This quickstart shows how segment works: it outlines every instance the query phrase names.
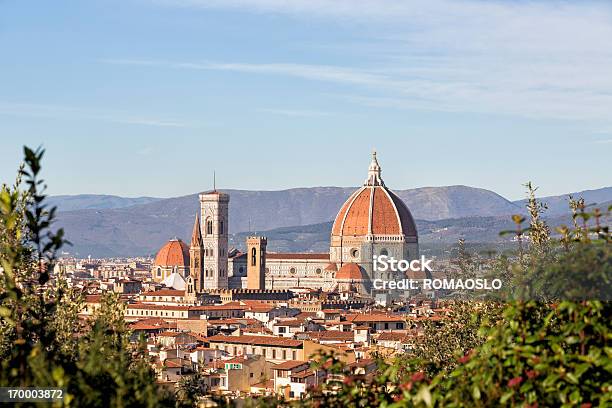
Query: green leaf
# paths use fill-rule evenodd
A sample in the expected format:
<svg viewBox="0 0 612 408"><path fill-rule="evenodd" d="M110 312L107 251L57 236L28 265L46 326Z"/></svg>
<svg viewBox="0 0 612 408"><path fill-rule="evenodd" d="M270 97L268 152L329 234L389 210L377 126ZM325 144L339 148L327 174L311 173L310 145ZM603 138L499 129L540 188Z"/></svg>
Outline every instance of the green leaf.
<svg viewBox="0 0 612 408"><path fill-rule="evenodd" d="M565 377L568 381L574 384L578 384L578 380L573 373L567 373Z"/></svg>
<svg viewBox="0 0 612 408"><path fill-rule="evenodd" d="M3 317L7 317L11 316L11 311L9 308L2 306L0 306L0 316Z"/></svg>
<svg viewBox="0 0 612 408"><path fill-rule="evenodd" d="M472 395L474 399L475 400L479 400L481 396L480 390L478 386L476 385L475 384L472 390Z"/></svg>
<svg viewBox="0 0 612 408"><path fill-rule="evenodd" d="M421 386L416 396L417 400L422 401L424 402L426 406L431 407L432 405L432 397L428 387L424 385L422 386Z"/></svg>
<svg viewBox="0 0 612 408"><path fill-rule="evenodd" d="M505 404L514 394L514 391L509 391L501 397L500 402L501 404Z"/></svg>

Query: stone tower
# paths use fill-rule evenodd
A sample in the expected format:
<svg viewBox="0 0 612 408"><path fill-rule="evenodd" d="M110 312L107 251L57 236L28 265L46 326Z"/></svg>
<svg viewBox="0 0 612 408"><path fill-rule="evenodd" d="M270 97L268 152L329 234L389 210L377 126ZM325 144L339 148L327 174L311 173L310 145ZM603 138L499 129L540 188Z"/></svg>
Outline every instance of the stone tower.
<svg viewBox="0 0 612 408"><path fill-rule="evenodd" d="M267 240L265 237L247 237L247 288L261 290L265 289L266 252Z"/></svg>
<svg viewBox="0 0 612 408"><path fill-rule="evenodd" d="M200 220L196 213L189 252L190 254L190 275L192 278L195 293L199 293L203 290L204 270L204 245L202 237Z"/></svg>
<svg viewBox="0 0 612 408"><path fill-rule="evenodd" d="M228 217L229 195L224 193L214 190L199 195L201 214L202 234L202 238L204 250L204 274L202 286L203 290L228 288L228 274L227 270L228 266Z"/></svg>

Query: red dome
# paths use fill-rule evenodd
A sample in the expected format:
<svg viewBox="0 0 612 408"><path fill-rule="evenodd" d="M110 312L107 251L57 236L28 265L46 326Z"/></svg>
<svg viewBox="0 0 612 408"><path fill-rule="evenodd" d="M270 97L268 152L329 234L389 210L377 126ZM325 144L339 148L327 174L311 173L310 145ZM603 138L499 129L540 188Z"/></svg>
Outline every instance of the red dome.
<svg viewBox="0 0 612 408"><path fill-rule="evenodd" d="M417 238L416 224L409 210L402 200L385 186L381 176L381 170L374 152L369 169L368 178L362 187L350 196L341 208L335 220L332 230L332 235L339 236L393 235L402 235Z"/></svg>
<svg viewBox="0 0 612 408"><path fill-rule="evenodd" d="M345 263L336 274L335 278L338 280L363 280L363 271L361 267L355 263Z"/></svg>
<svg viewBox="0 0 612 408"><path fill-rule="evenodd" d="M178 239L172 239L165 244L158 252L155 259L155 266L180 266L189 267L190 260L189 253L189 247L182 241Z"/></svg>
<svg viewBox="0 0 612 408"><path fill-rule="evenodd" d="M342 207L335 220L332 230L333 235L357 236L374 235L403 235L411 237L417 237L416 226L410 211L399 197L383 186L364 186L351 195Z"/></svg>

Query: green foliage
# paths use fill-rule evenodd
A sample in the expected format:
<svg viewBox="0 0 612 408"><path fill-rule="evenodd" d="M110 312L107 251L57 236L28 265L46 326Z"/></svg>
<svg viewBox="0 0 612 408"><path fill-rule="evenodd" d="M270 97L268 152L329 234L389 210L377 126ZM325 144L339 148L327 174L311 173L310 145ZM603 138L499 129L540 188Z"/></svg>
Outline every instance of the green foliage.
<svg viewBox="0 0 612 408"><path fill-rule="evenodd" d="M314 359L312 365L312 370L322 370L328 379L323 385L311 391L310 399L302 401L300 405L319 407L360 407L385 406L393 403L394 394L390 392L392 378L398 378L380 360L378 374L370 381L366 382L359 376L352 376L343 362L339 360L333 352L323 352Z"/></svg>
<svg viewBox="0 0 612 408"><path fill-rule="evenodd" d="M425 321L424 326L424 335L419 337L411 354L420 362L419 368L430 377L444 371L451 371L458 363L458 359L470 353L487 339L479 330L480 327L494 325L500 318L503 307L500 303L485 301L480 302L470 301L456 301L451 306L451 312L443 322Z"/></svg>
<svg viewBox="0 0 612 408"><path fill-rule="evenodd" d="M177 407L192 407L196 405L201 397L205 396L205 390L203 386L203 381L201 373L196 373L193 375L183 376L179 382L177 393Z"/></svg>
<svg viewBox="0 0 612 408"><path fill-rule="evenodd" d="M55 217L55 208L48 208L45 204L44 183L39 177L44 150L39 149L35 151L25 147L25 165L21 167L15 184L11 188L3 184L0 195L0 386L14 386L61 387L67 390L65 400L54 405L81 407L153 407L175 405L172 396L161 392L156 384L154 375L142 349L135 349L128 341L129 335L123 319L123 306L115 295L110 294L104 297L101 307L91 322L84 324L77 318L83 302L83 294L68 287L62 276L51 276L57 253L66 242L61 229L53 231L51 227Z"/></svg>
<svg viewBox="0 0 612 408"><path fill-rule="evenodd" d="M547 251L550 237L550 232L548 227L545 222L540 217L547 208L545 204L536 199L535 194L537 187L532 186L531 181L525 184L528 195L527 208L530 218L530 222L529 235L533 250L540 254L541 254Z"/></svg>
<svg viewBox="0 0 612 408"><path fill-rule="evenodd" d="M503 323L485 331L488 339L471 358L450 373L448 379L439 383L435 393L436 401L445 406L495 406L507 404L515 406L574 406L586 403L605 406L610 397L612 376L609 344L610 338L608 317L610 312L610 306L598 301L587 301L580 303L565 301L554 307L532 301L511 303L505 310Z"/></svg>

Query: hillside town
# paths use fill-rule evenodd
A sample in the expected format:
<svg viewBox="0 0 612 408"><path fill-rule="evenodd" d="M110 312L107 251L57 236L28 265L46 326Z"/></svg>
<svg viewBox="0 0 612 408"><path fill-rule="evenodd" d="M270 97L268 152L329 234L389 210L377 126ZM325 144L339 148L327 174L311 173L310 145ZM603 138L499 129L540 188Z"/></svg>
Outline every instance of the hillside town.
<svg viewBox="0 0 612 408"><path fill-rule="evenodd" d="M58 265L71 284L83 288L87 293L80 317L87 319L99 308L103 292L117 292L125 306L124 312L135 343L144 336L146 347L159 382L171 388L177 387L181 378L199 373L204 382L202 386L207 392L234 397L275 394L287 399L303 399L310 388L325 382L343 380L327 373L325 369L313 370L310 363L312 357L324 352L331 352L348 365L348 377L365 377L376 370L375 356L388 358L408 352L424 333L423 325L426 321L441 324L450 310L444 302L421 294L384 308L366 297L352 297L339 291L327 292L320 289L291 288L286 290L259 291L250 289L224 289L207 294L205 302L192 302L185 290L170 288L149 278L151 265L145 259L117 261L63 259Z"/></svg>
<svg viewBox="0 0 612 408"><path fill-rule="evenodd" d="M265 236L247 237L246 252L228 247L228 215L229 195L215 190L200 194L201 212L196 215L190 244L173 237L159 250L155 258L107 259L79 259L64 257L55 265L54 274L63 277L70 286L81 289L86 296L79 317L87 319L96 313L106 292L117 293L134 343L145 342L148 355L159 383L174 390L182 379L197 375L206 393L235 397L276 395L288 400L305 398L311 388L326 383L373 375L377 367L376 358L389 358L411 352L415 344L423 339L425 325L441 325L448 317L453 302L444 301L444 291L405 290L401 291L377 290L371 282L375 279L422 279L456 274L459 266L448 260L436 260L433 272L378 271L372 264L372 256L394 256L407 260L419 258L418 237L414 221L407 207L382 181L380 166L374 152L363 187L351 195L339 211L332 230L329 253L280 253L268 251ZM315 367L310 363L323 353L331 354L347 365L341 377L328 371L325 366Z"/></svg>

